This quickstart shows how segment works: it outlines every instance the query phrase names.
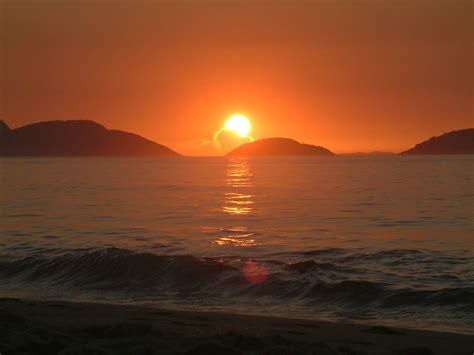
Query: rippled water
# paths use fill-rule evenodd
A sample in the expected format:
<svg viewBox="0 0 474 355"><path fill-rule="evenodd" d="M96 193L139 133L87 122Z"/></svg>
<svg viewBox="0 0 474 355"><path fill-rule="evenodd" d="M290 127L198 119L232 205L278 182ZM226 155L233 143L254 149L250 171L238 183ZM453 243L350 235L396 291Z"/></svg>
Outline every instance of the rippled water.
<svg viewBox="0 0 474 355"><path fill-rule="evenodd" d="M424 157L387 156L383 157L223 158L78 158L66 159L28 158L0 160L0 295L48 299L66 299L147 304L175 308L200 309L367 322L474 333L474 156Z"/></svg>

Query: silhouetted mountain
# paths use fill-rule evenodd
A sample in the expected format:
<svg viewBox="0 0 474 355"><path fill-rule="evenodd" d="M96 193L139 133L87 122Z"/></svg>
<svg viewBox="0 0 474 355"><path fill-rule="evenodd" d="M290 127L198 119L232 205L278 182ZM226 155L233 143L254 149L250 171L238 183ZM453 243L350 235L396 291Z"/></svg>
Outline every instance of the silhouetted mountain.
<svg viewBox="0 0 474 355"><path fill-rule="evenodd" d="M323 147L306 144L302 144L292 139L284 138L267 138L244 144L230 152L226 155L233 156L242 156L289 155L335 155L331 151Z"/></svg>
<svg viewBox="0 0 474 355"><path fill-rule="evenodd" d="M0 120L0 138L5 134L10 131L10 129L6 123L2 120Z"/></svg>
<svg viewBox="0 0 474 355"><path fill-rule="evenodd" d="M399 154L474 154L474 128L460 130L449 132L437 137L433 137L428 140L416 145L415 147Z"/></svg>
<svg viewBox="0 0 474 355"><path fill-rule="evenodd" d="M0 155L5 156L178 156L179 154L165 146L153 142L135 134L117 130L109 130L94 121L84 120L72 120L70 121L53 121L41 122L24 126L16 129L10 129L2 120L0 124Z"/></svg>

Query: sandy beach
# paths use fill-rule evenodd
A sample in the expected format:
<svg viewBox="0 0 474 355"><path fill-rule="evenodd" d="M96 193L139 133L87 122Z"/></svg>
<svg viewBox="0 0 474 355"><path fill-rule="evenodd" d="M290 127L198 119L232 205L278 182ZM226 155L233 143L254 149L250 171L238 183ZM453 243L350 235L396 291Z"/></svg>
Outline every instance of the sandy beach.
<svg viewBox="0 0 474 355"><path fill-rule="evenodd" d="M419 354L471 354L474 346L474 336L466 334L457 334L338 323L218 313L166 310L136 306L127 306L108 304L34 301L4 298L0 300L0 351L2 355L17 354L173 354L177 353L192 354Z"/></svg>

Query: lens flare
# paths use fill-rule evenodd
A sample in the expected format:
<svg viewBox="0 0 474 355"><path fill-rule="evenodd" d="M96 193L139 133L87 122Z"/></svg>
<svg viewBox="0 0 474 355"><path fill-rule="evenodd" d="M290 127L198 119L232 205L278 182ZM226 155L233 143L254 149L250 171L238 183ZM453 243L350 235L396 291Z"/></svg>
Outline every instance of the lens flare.
<svg viewBox="0 0 474 355"><path fill-rule="evenodd" d="M247 281L252 284L258 284L264 282L267 278L269 273L268 269L262 266L251 260L249 260L244 263L242 271L244 276Z"/></svg>
<svg viewBox="0 0 474 355"><path fill-rule="evenodd" d="M240 137L244 138L248 137L248 136L251 126L249 119L244 115L240 114L235 114L231 116L230 116L225 123L224 128L226 130L235 132Z"/></svg>

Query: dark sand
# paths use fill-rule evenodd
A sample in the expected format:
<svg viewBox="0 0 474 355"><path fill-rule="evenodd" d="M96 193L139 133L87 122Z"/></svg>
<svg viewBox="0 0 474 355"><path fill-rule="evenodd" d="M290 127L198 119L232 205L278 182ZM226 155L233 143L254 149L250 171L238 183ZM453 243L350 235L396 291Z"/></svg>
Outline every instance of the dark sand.
<svg viewBox="0 0 474 355"><path fill-rule="evenodd" d="M0 355L21 354L171 354L175 353L194 354L405 354L472 354L474 350L474 335L469 335L389 328L380 326L367 326L303 320L199 312L171 311L145 307L104 304L30 301L13 299L0 299Z"/></svg>

